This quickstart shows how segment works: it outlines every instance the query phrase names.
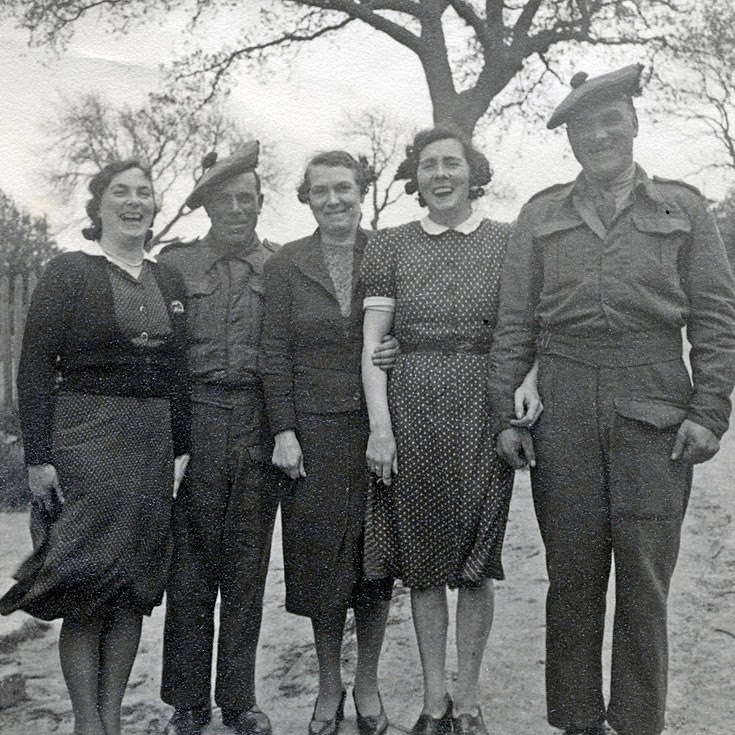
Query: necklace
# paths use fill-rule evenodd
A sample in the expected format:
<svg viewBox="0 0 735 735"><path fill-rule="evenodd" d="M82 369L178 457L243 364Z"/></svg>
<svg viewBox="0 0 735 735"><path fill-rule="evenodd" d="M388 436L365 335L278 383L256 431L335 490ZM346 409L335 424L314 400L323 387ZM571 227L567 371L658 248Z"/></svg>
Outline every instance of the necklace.
<svg viewBox="0 0 735 735"><path fill-rule="evenodd" d="M103 252L110 258L118 261L128 266L133 268L142 266L145 258L141 258L138 262L132 262L125 259L115 254L113 254L108 251L103 249Z"/></svg>

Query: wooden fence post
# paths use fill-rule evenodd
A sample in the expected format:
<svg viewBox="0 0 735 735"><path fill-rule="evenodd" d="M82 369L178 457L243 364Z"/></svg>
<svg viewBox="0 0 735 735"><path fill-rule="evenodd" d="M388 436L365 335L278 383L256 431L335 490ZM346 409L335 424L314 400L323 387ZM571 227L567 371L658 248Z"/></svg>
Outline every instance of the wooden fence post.
<svg viewBox="0 0 735 735"><path fill-rule="evenodd" d="M8 275L2 275L0 279L0 367L1 371L0 378L2 390L0 394L0 406L12 406L13 381L12 366L12 342L10 314L11 310L10 297L10 283Z"/></svg>

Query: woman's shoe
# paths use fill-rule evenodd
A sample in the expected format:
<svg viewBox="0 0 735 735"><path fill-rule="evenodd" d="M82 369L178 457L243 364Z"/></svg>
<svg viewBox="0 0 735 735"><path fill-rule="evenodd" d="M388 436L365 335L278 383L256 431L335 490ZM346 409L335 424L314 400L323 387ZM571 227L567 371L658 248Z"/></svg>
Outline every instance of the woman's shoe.
<svg viewBox="0 0 735 735"><path fill-rule="evenodd" d="M363 717L359 712L357 705L357 701L353 689L353 697L357 720L358 731L360 735L381 735L387 731L388 727L388 719L383 707L379 693L378 696L380 703L380 713L376 716L367 716Z"/></svg>
<svg viewBox="0 0 735 735"><path fill-rule="evenodd" d="M316 704L315 702L314 712L308 728L308 735L336 735L340 725L344 717L344 706L347 692L343 689L340 701L333 718L326 721L320 720L316 720L314 716L316 712Z"/></svg>
<svg viewBox="0 0 735 735"><path fill-rule="evenodd" d="M454 735L489 735L487 728L486 728L480 708L478 706L478 711L476 715L465 713L453 719L453 729Z"/></svg>
<svg viewBox="0 0 735 735"><path fill-rule="evenodd" d="M451 735L453 723L452 717L453 705L452 699L447 694L447 706L443 715L439 718L434 718L427 714L421 714L415 725L410 732L410 735Z"/></svg>

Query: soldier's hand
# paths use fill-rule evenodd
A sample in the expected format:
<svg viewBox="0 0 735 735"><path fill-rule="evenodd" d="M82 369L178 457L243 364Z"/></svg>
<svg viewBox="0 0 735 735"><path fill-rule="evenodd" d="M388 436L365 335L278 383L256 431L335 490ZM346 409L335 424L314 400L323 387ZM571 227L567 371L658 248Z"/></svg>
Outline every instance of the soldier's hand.
<svg viewBox="0 0 735 735"><path fill-rule="evenodd" d="M496 446L496 452L508 464L515 469L528 465L535 468L536 460L532 437L527 429L514 427L503 430L498 436Z"/></svg>
<svg viewBox="0 0 735 735"><path fill-rule="evenodd" d="M371 359L374 366L379 367L384 371L389 371L393 366L397 357L400 353L400 345L398 340L390 334L386 334L375 348Z"/></svg>
<svg viewBox="0 0 735 735"><path fill-rule="evenodd" d="M720 445L719 439L707 428L686 418L678 430L671 455L671 459L675 461L682 461L694 464L705 462L710 459L718 452Z"/></svg>
<svg viewBox="0 0 735 735"><path fill-rule="evenodd" d="M300 444L293 430L287 430L279 433L275 437L275 444L272 459L272 464L281 470L293 480L306 476Z"/></svg>

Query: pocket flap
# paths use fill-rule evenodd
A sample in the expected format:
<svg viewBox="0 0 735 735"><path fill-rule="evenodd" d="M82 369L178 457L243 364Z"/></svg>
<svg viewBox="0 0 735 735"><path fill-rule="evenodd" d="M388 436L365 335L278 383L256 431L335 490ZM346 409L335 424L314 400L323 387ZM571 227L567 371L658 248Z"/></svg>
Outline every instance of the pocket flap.
<svg viewBox="0 0 735 735"><path fill-rule="evenodd" d="M671 428L680 425L686 418L688 414L688 409L679 405L660 400L636 398L615 398L615 406L617 413L627 418L647 423L659 429Z"/></svg>
<svg viewBox="0 0 735 735"><path fill-rule="evenodd" d="M196 280L187 280L186 285L187 296L191 297L204 296L212 294L217 289L218 285L216 279L211 278L201 278Z"/></svg>
<svg viewBox="0 0 735 735"><path fill-rule="evenodd" d="M533 230L533 238L542 238L560 232L576 228L584 223L579 219L567 218L547 221L536 225Z"/></svg>
<svg viewBox="0 0 735 735"><path fill-rule="evenodd" d="M656 234L665 235L671 234L675 232L689 233L691 230L691 224L689 220L683 217L674 215L668 215L646 216L639 213L634 213L633 218L635 226L639 231Z"/></svg>

